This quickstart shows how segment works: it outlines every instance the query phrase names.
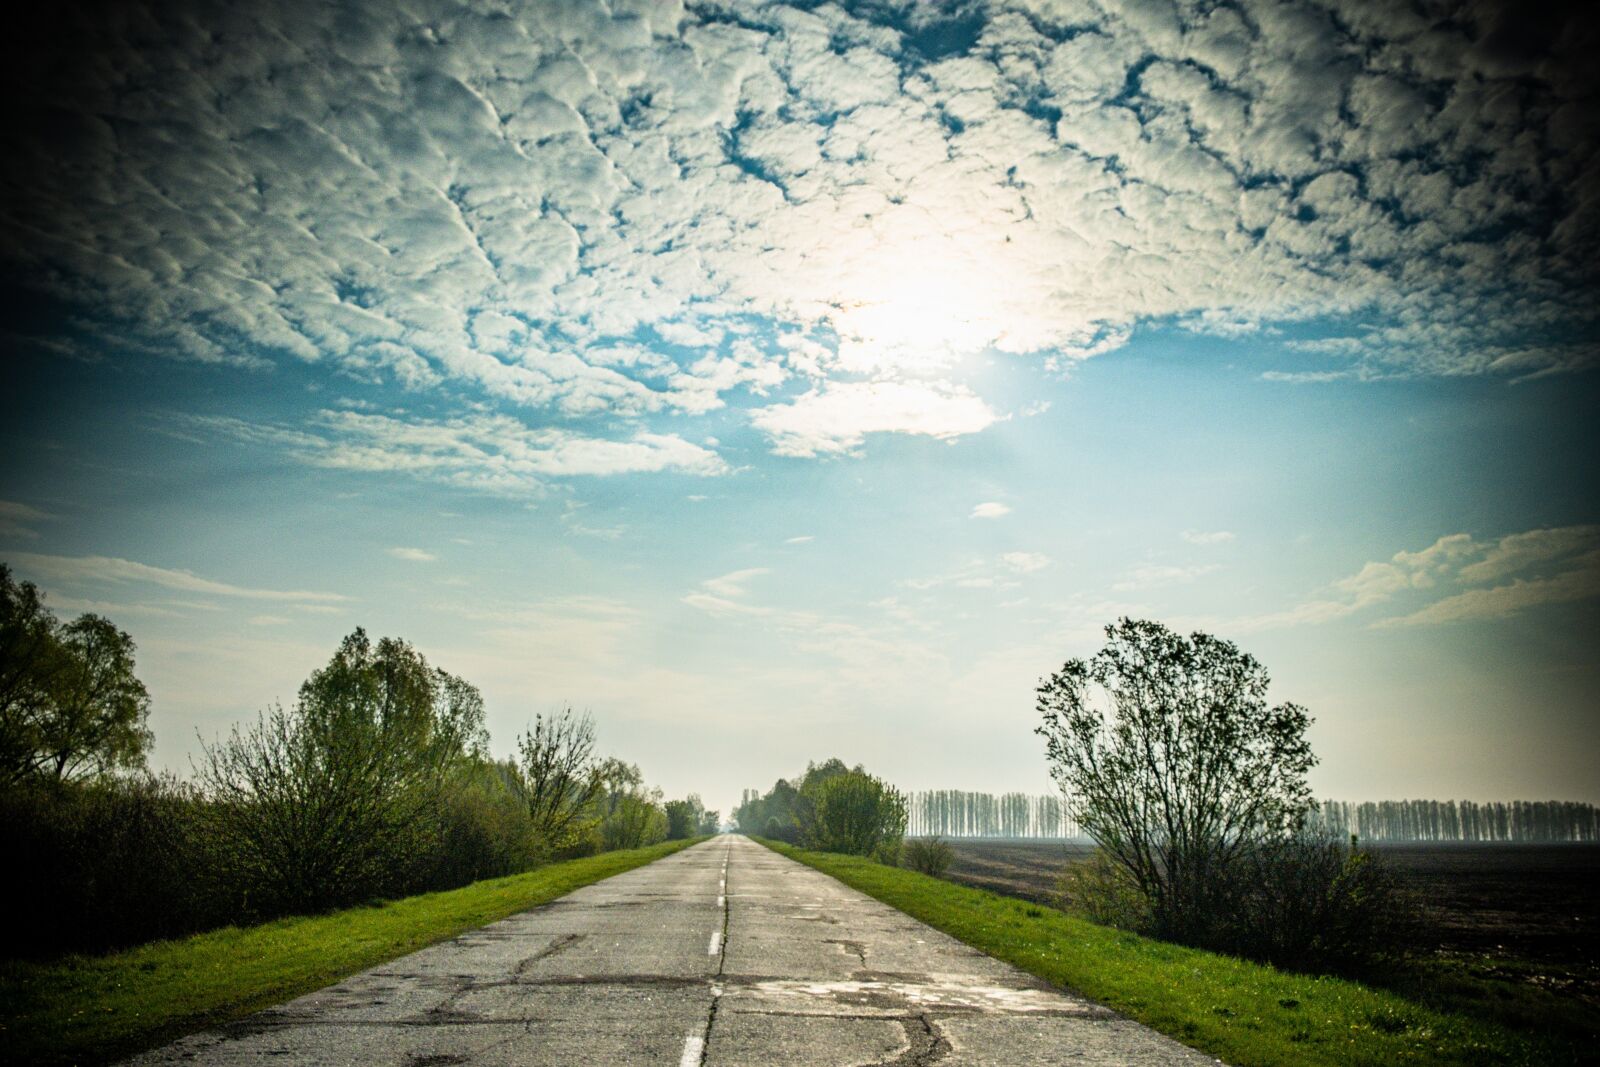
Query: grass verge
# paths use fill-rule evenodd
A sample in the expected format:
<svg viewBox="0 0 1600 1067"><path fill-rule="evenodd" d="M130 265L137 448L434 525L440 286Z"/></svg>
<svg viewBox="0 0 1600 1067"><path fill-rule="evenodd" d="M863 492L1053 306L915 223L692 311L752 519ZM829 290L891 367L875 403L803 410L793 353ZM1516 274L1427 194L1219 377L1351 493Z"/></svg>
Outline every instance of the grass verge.
<svg viewBox="0 0 1600 1067"><path fill-rule="evenodd" d="M231 927L97 957L71 957L46 963L0 961L0 1060L32 1064L96 1064L154 1047L180 1035L222 1023L319 988L361 970L554 899L583 886L654 861L696 843L699 838L556 863L521 874L321 916L284 919L248 928Z"/></svg>
<svg viewBox="0 0 1600 1067"><path fill-rule="evenodd" d="M1434 1011L1395 994L1337 978L1302 975L1099 926L1055 910L851 856L813 852L758 838L765 846L816 869L986 953L1110 1007L1184 1043L1239 1067L1387 1067L1391 1065L1547 1065L1582 1062L1578 1048L1558 1038L1524 1035L1464 1016Z"/></svg>

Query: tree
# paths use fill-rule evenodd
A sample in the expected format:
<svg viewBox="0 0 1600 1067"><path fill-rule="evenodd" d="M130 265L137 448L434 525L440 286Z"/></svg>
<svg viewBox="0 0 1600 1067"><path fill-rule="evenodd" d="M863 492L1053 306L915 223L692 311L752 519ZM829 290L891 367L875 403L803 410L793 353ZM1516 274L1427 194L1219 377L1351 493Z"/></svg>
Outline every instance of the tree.
<svg viewBox="0 0 1600 1067"><path fill-rule="evenodd" d="M706 812L699 794L690 793L685 799L666 802L664 809L668 820L668 839L683 839L699 834L715 833L715 829L708 831L703 828L708 815L715 817L715 812Z"/></svg>
<svg viewBox="0 0 1600 1067"><path fill-rule="evenodd" d="M665 803L665 811L668 822L667 839L672 840L685 839L694 835L696 828L696 817L688 802L684 800L672 800Z"/></svg>
<svg viewBox="0 0 1600 1067"><path fill-rule="evenodd" d="M102 616L86 614L61 629L55 653L58 660L47 685L45 707L39 723L36 765L45 775L61 780L117 770L135 770L145 766L145 754L154 737L145 725L149 714L149 697L145 686L134 674L134 644L131 637Z"/></svg>
<svg viewBox="0 0 1600 1067"><path fill-rule="evenodd" d="M642 772L637 766L612 757L602 761L598 766L597 775L602 785L596 801L597 815L595 830L601 850L636 848L664 840L668 832L668 820L660 802L660 789L645 789Z"/></svg>
<svg viewBox="0 0 1600 1067"><path fill-rule="evenodd" d="M907 822L907 807L904 795L860 768L819 776L803 787L801 795L807 801L805 821L801 825L802 840L807 848L874 857L891 864L897 861Z"/></svg>
<svg viewBox="0 0 1600 1067"><path fill-rule="evenodd" d="M1072 659L1039 686L1037 704L1051 772L1067 800L1070 814L1132 881L1148 903L1154 933L1177 940L1200 940L1224 903L1217 895L1233 881L1237 864L1257 844L1294 835L1313 804L1304 776L1315 762L1304 734L1311 721L1304 709L1291 703L1268 706L1266 669L1231 643L1200 632L1185 638L1157 622L1125 619L1106 628L1107 644L1090 659Z"/></svg>
<svg viewBox="0 0 1600 1067"><path fill-rule="evenodd" d="M63 626L44 604L43 596L31 582L15 583L8 568L0 564L0 782L15 782L28 777L62 780L143 767L152 736L145 725L149 711L149 694L134 673L134 644L131 637L102 616L86 614Z"/></svg>
<svg viewBox="0 0 1600 1067"><path fill-rule="evenodd" d="M605 787L593 757L595 739L592 719L586 714L576 715L570 707L549 716L537 715L532 731L519 737L521 787L534 832L544 850L551 853L571 846L577 840L592 806Z"/></svg>
<svg viewBox="0 0 1600 1067"><path fill-rule="evenodd" d="M204 752L200 776L218 824L219 867L239 885L253 887L252 907L260 912L315 911L411 887L424 873L418 863L438 831L439 800L451 775L483 752L484 740L482 698L471 684L430 666L408 643L388 638L374 645L359 628L345 639L327 666L314 672L301 688L293 711L277 708Z"/></svg>
<svg viewBox="0 0 1600 1067"><path fill-rule="evenodd" d="M707 809L703 811L698 826L698 834L707 836L714 835L720 832L720 811Z"/></svg>

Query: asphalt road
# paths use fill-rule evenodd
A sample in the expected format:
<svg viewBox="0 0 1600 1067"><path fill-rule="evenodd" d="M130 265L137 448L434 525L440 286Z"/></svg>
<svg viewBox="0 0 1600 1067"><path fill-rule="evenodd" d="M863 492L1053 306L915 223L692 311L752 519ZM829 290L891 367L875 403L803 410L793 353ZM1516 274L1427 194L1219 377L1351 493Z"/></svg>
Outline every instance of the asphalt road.
<svg viewBox="0 0 1600 1067"><path fill-rule="evenodd" d="M1103 1008L1053 989L805 866L738 836L723 836L521 914L391 962L221 1030L195 1035L131 1061L138 1064L340 1064L406 1067L452 1064L515 1065L954 1065L1190 1065L1216 1062Z"/></svg>

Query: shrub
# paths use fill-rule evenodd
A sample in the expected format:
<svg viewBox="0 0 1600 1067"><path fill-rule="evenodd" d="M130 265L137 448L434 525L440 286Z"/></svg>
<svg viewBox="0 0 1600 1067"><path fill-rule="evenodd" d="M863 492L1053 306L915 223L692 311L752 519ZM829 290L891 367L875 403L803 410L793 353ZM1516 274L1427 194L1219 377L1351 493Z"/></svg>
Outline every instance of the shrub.
<svg viewBox="0 0 1600 1067"><path fill-rule="evenodd" d="M1412 938L1415 919L1411 905L1389 868L1375 854L1327 837L1308 833L1285 840L1263 843L1251 849L1239 867L1227 920L1219 924L1214 948L1292 969L1321 972L1358 972L1388 958L1402 954Z"/></svg>
<svg viewBox="0 0 1600 1067"><path fill-rule="evenodd" d="M516 787L516 766L488 761L474 761L453 777L441 794L426 882L415 888L444 889L527 870L538 862L539 849L525 803Z"/></svg>
<svg viewBox="0 0 1600 1067"><path fill-rule="evenodd" d="M12 923L7 938L7 955L37 956L99 951L192 932L227 920L225 908L204 877L203 844L199 837L201 802L190 790L174 780L143 777L77 783L35 783L0 791L0 853L16 860L9 885L20 920Z"/></svg>
<svg viewBox="0 0 1600 1067"><path fill-rule="evenodd" d="M941 878L953 861L954 851L948 843L939 837L913 839L905 842L902 851L903 865L924 874Z"/></svg>
<svg viewBox="0 0 1600 1067"><path fill-rule="evenodd" d="M782 821L776 816L772 816L767 819L761 833L765 837L791 844L800 844L800 830L794 823Z"/></svg>
<svg viewBox="0 0 1600 1067"><path fill-rule="evenodd" d="M450 777L481 751L483 707L476 688L432 667L406 643L388 638L373 645L360 628L346 638L329 664L306 680L293 711L278 708L204 752L200 777L212 822L215 866L235 887L245 913L262 916L322 911L408 890L425 879L427 856L436 848L441 797Z"/></svg>
<svg viewBox="0 0 1600 1067"><path fill-rule="evenodd" d="M1204 927L1193 930L1192 944L1293 970L1317 973L1356 973L1403 952L1412 939L1412 907L1389 870L1376 856L1322 836L1305 834L1251 846L1229 870L1228 879L1213 880L1208 891L1213 904ZM1123 864L1099 849L1087 859L1068 866L1057 883L1057 906L1100 924L1147 934L1160 930L1148 897Z"/></svg>
<svg viewBox="0 0 1600 1067"><path fill-rule="evenodd" d="M800 837L807 848L872 857L891 864L896 862L907 822L907 806L902 793L859 769L835 774L814 785L808 784L801 795L806 802Z"/></svg>
<svg viewBox="0 0 1600 1067"><path fill-rule="evenodd" d="M1057 907L1097 923L1131 931L1146 932L1153 928L1148 900L1124 865L1103 850L1097 849L1084 860L1069 864L1058 879L1055 896Z"/></svg>

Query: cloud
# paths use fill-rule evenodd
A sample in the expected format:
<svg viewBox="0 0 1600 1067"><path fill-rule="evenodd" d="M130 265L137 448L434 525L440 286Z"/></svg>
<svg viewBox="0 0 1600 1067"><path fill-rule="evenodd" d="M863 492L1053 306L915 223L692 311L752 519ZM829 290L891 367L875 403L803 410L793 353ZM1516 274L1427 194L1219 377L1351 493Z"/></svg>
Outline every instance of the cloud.
<svg viewBox="0 0 1600 1067"><path fill-rule="evenodd" d="M986 519L999 518L1011 513L1011 508L1002 502L981 502L973 508L970 517Z"/></svg>
<svg viewBox="0 0 1600 1067"><path fill-rule="evenodd" d="M537 488L545 479L668 471L704 476L724 474L729 468L716 453L674 435L640 432L620 441L554 428L534 428L508 415L479 415L437 420L323 409L302 428L217 417L195 418L194 425L249 443L263 443L283 450L295 459L314 466L361 472L394 472L489 492L516 493Z"/></svg>
<svg viewBox="0 0 1600 1067"><path fill-rule="evenodd" d="M1160 565L1152 564L1136 567L1130 572L1128 577L1114 584L1112 588L1119 591L1142 589L1167 585L1188 583L1220 569L1219 564L1179 565Z"/></svg>
<svg viewBox="0 0 1600 1067"><path fill-rule="evenodd" d="M16 502L0 500L0 538L20 540L35 540L39 535L33 528L36 524L52 520L55 516L27 505Z"/></svg>
<svg viewBox="0 0 1600 1067"><path fill-rule="evenodd" d="M1226 530L1206 531L1186 530L1181 535L1182 539L1190 544L1201 545L1212 545L1235 541L1235 533Z"/></svg>
<svg viewBox="0 0 1600 1067"><path fill-rule="evenodd" d="M746 603L741 600L747 593L746 584L752 579L770 573L769 569L757 567L743 569L703 581L698 589L687 594L681 598L683 603L717 617L725 617L738 615L753 616L773 615L773 609Z"/></svg>
<svg viewBox="0 0 1600 1067"><path fill-rule="evenodd" d="M1384 620L1374 625L1381 627L1416 626L1492 619L1510 616L1540 605L1566 603L1600 597L1600 552L1592 552L1578 560L1571 568L1549 577L1515 581L1503 585L1468 590L1445 598L1409 615Z"/></svg>
<svg viewBox="0 0 1600 1067"><path fill-rule="evenodd" d="M69 584L107 584L142 583L188 592L243 599L311 603L336 603L346 601L347 597L329 592L277 590L239 586L204 578L185 570L167 569L118 558L95 556L73 557L16 552L11 558L19 570L38 577L42 582Z"/></svg>
<svg viewBox="0 0 1600 1067"><path fill-rule="evenodd" d="M1018 574L1026 574L1041 570L1051 565L1053 561L1043 553L1015 551L1005 553L1000 556L1000 561L1005 567Z"/></svg>
<svg viewBox="0 0 1600 1067"><path fill-rule="evenodd" d="M1228 625L1238 632L1341 620L1396 601L1433 597L1431 604L1372 622L1374 628L1439 624L1510 616L1540 605L1573 602L1600 595L1600 525L1536 529L1481 542L1465 532L1444 536L1419 551L1400 551L1385 561L1369 562L1354 574L1333 583L1322 595L1283 611L1235 620Z"/></svg>
<svg viewBox="0 0 1600 1067"><path fill-rule="evenodd" d="M962 565L948 572L927 577L907 579L901 583L907 588L919 591L926 591L946 586L962 589L1014 590L1023 587L1022 576L1033 574L1052 566L1054 561L1042 552L1011 551L993 558L981 557L971 559Z"/></svg>
<svg viewBox="0 0 1600 1067"><path fill-rule="evenodd" d="M770 573L769 569L757 567L734 571L719 577L706 580L702 583L702 587L715 596L729 598L743 596L747 591L744 586L750 579Z"/></svg>
<svg viewBox="0 0 1600 1067"><path fill-rule="evenodd" d="M418 548L410 547L392 547L387 550L387 554L397 559L414 562L433 562L437 560L437 556Z"/></svg>
<svg viewBox="0 0 1600 1067"><path fill-rule="evenodd" d="M785 539L785 544L803 544L808 543L814 540L814 535L800 535Z"/></svg>
<svg viewBox="0 0 1600 1067"><path fill-rule="evenodd" d="M183 0L110 21L73 9L44 38L24 36L6 86L25 131L1 162L0 258L9 273L77 311L84 343L129 359L183 358L248 369L288 363L440 397L462 409L486 401L571 419L705 415L738 394L781 452L804 456L854 450L868 433L972 434L995 421L981 398L958 393L961 357L994 349L1066 365L1119 347L1141 323L1167 323L1224 338L1304 325L1287 343L1323 366L1270 372L1300 382L1350 374L1561 374L1597 363L1590 268L1600 250L1596 134L1586 115L1595 84L1581 5L1508 30L1490 4L1434 20L1405 7L1292 0L1243 15L1227 5L1079 6L1000 0L963 14L963 47L931 57L917 43L953 16L916 5L763 5L732 17L715 5L526 5L507 12L437 0L406 6L226 5ZM912 385L938 373L954 385Z"/></svg>
<svg viewBox="0 0 1600 1067"><path fill-rule="evenodd" d="M1491 582L1533 566L1587 552L1600 542L1600 526L1586 525L1540 529L1504 537L1483 552L1482 558L1461 568L1459 576L1463 581L1473 583Z"/></svg>
<svg viewBox="0 0 1600 1067"><path fill-rule="evenodd" d="M780 455L803 456L845 452L859 447L868 433L898 432L947 439L982 431L998 418L985 402L964 387L941 383L875 381L830 384L787 403L757 409L750 421L772 439L773 451Z"/></svg>

